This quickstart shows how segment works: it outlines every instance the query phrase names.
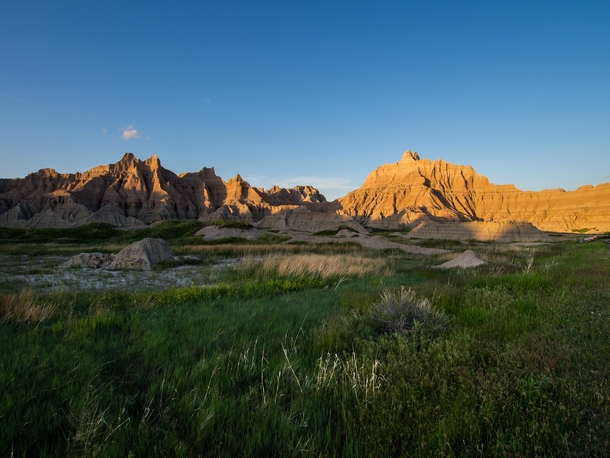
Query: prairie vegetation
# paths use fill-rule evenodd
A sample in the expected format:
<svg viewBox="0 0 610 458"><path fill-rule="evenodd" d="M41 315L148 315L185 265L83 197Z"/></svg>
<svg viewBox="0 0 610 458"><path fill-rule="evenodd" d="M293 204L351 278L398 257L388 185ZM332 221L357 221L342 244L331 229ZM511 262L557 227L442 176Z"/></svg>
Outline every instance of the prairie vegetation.
<svg viewBox="0 0 610 458"><path fill-rule="evenodd" d="M247 254L251 257L234 268L202 265L205 284L170 288L48 291L34 287L16 292L0 282L0 456L584 456L607 456L610 452L610 339L610 253L603 242L585 244L563 243L514 249L494 244L481 245L476 251L489 264L468 270L437 271L425 266L443 261L443 256L425 258L394 251L376 252L351 244L281 245L286 250L273 253L272 245L196 245L208 259ZM70 244L84 252L85 243L122 244L122 233L118 237ZM49 253L60 244L54 238L41 245L22 244ZM193 253L191 240L175 237L172 246Z"/></svg>
<svg viewBox="0 0 610 458"><path fill-rule="evenodd" d="M390 271L385 260L381 258L370 258L361 256L347 255L297 254L285 256L273 255L261 258L249 258L239 265L238 271L247 276L258 277L290 276L299 277L313 276L320 278L347 277L363 277L367 275L388 275Z"/></svg>

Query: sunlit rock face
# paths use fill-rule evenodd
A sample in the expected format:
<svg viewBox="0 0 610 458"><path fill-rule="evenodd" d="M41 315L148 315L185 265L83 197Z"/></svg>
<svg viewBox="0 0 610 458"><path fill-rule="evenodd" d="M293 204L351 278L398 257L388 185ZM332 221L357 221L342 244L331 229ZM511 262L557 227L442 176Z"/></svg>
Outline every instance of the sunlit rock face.
<svg viewBox="0 0 610 458"><path fill-rule="evenodd" d="M590 229L594 232L610 231L610 183L593 186L583 186L574 191L566 191L562 189L546 190L538 192L522 191L511 185L494 185L485 177L476 173L472 167L452 164L439 160L420 159L417 153L406 151L399 162L380 166L369 174L362 186L339 200L343 213L351 216L368 226L383 228L414 227L424 221L450 222L519 220L530 222L540 230L565 232L582 229Z"/></svg>
<svg viewBox="0 0 610 458"><path fill-rule="evenodd" d="M560 189L532 192L519 190L512 185L496 185L469 166L451 164L441 160L420 159L417 153L406 151L399 162L383 165L371 172L361 187L334 202L329 202L312 186L298 186L291 189L273 187L269 190L253 187L239 175L225 181L215 174L214 168L203 168L199 171L178 175L163 167L155 155L143 162L128 152L117 163L96 167L84 173L61 174L52 169L43 169L20 179L0 179L0 226L41 228L48 227L71 227L92 222L105 222L118 226L136 226L167 219L190 219L211 220L234 219L255 223L265 219L267 225L292 224L303 230L334 224L341 219L340 224L350 226L352 218L364 226L392 229L418 226L421 222L528 221L540 230L564 232L587 229L591 232L610 232L610 183L594 186L584 186L572 192ZM304 206L309 213L295 210Z"/></svg>
<svg viewBox="0 0 610 458"><path fill-rule="evenodd" d="M117 226L135 226L168 219L190 219L205 218L218 212L219 219L245 219L254 222L274 213L274 209L279 206L311 205L327 201L315 188L304 186L287 189L275 187L267 191L252 187L238 175L226 182L216 175L213 168L204 168L197 172L178 175L162 166L160 160L155 155L144 161L139 160L132 153L125 153L119 162L94 168L84 173L61 174L52 169L43 169L20 179L0 179L0 225L12 227L70 227L91 222L107 222Z"/></svg>

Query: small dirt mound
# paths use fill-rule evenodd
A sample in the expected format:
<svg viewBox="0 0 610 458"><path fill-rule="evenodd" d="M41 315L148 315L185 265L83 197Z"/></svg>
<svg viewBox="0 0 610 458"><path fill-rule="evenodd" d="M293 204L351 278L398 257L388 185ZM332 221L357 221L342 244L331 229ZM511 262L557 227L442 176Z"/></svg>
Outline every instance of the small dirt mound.
<svg viewBox="0 0 610 458"><path fill-rule="evenodd" d="M434 266L434 268L448 269L451 268L465 268L474 267L487 263L480 259L474 251L470 250L467 250L455 258L438 266Z"/></svg>
<svg viewBox="0 0 610 458"><path fill-rule="evenodd" d="M335 236L336 237L345 237L349 238L358 236L358 233L352 231L348 229L341 229L340 232L339 230Z"/></svg>

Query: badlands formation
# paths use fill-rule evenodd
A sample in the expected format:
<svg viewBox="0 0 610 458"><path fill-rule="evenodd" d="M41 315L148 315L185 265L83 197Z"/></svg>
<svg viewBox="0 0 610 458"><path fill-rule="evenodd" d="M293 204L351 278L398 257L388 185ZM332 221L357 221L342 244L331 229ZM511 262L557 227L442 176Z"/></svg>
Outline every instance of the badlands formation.
<svg viewBox="0 0 610 458"><path fill-rule="evenodd" d="M419 223L429 221L444 222L495 221L527 221L541 231L560 232L588 229L592 232L610 232L610 183L601 184L595 187L589 185L567 192L562 189L544 190L539 192L521 191L511 185L494 185L485 177L476 173L472 167L450 164L442 160L420 159L417 153L406 151L399 162L380 166L369 175L362 186L339 200L343 213L351 216L366 226L382 228L416 227Z"/></svg>
<svg viewBox="0 0 610 458"><path fill-rule="evenodd" d="M406 151L399 162L380 166L369 175L361 187L334 202L329 202L312 186L300 186L290 189L275 187L268 190L251 186L238 175L226 182L216 175L213 168L204 168L197 172L178 175L162 167L156 155L142 162L129 152L117 163L94 168L84 173L61 174L52 169L43 169L20 179L0 179L0 226L20 228L72 227L93 222L106 222L120 227L139 226L166 219L197 219L207 221L234 219L253 223L260 229L315 232L348 228L364 237L368 233L365 228L400 229L411 228L410 238L440 238L510 241L549 241L549 236L539 231L566 232L586 229L589 233L610 232L610 183L582 187L574 191L548 190L538 192L520 191L512 185L495 185L468 166L450 164L442 160L420 159L417 153Z"/></svg>
<svg viewBox="0 0 610 458"><path fill-rule="evenodd" d="M130 153L126 153L118 163L94 168L84 173L60 174L52 169L43 169L20 179L0 179L0 225L10 227L44 228L49 227L66 228L94 222L106 222L120 227L131 226L142 226L155 221L171 219L198 219L207 220L235 219L255 221L282 210L324 202L325 198L314 187L300 186L290 189L276 187L266 190L252 187L238 175L226 182L216 175L213 168L204 168L197 172L178 175L162 167L158 158L154 155L143 162Z"/></svg>

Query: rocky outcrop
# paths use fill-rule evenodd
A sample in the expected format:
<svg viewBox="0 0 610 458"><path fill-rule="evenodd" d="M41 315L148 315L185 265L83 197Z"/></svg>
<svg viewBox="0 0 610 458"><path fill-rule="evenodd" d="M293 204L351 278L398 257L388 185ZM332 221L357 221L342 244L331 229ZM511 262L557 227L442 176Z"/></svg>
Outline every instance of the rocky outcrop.
<svg viewBox="0 0 610 458"><path fill-rule="evenodd" d="M316 189L308 186L300 186L290 189L274 187L267 191L251 186L238 175L226 182L216 175L213 168L204 168L197 172L177 175L161 166L159 159L154 155L143 162L130 153L126 153L118 163L93 168L85 173L61 174L52 169L43 169L20 179L0 179L0 225L15 227L67 227L94 222L105 222L118 226L135 226L168 219L195 219L200 218L241 219L253 222L273 213L273 209L278 206L314 205L326 200Z"/></svg>
<svg viewBox="0 0 610 458"><path fill-rule="evenodd" d="M103 207L85 219L76 224L87 224L97 222L109 223L110 224L119 227L135 227L147 225L143 221L131 216L125 216L123 209L118 205L114 204L110 204Z"/></svg>
<svg viewBox="0 0 610 458"><path fill-rule="evenodd" d="M380 166L369 175L361 187L334 202L329 202L312 186L299 186L289 189L274 187L268 190L253 187L239 175L225 181L216 175L213 168L204 168L197 172L178 175L162 167L156 155L144 161L127 152L118 163L96 167L84 173L60 174L52 169L43 169L22 179L0 179L0 226L26 228L71 227L92 222L104 222L119 226L136 226L167 219L240 220L275 229L291 229L313 232L338 229L343 225L364 234L362 225L382 229L414 228L423 222L490 222L527 221L540 230L554 232L586 231L593 233L610 231L610 183L594 186L583 186L574 191L546 190L538 192L522 191L511 185L494 185L469 166L450 164L442 160L420 159L417 153L406 151L399 162Z"/></svg>
<svg viewBox="0 0 610 458"><path fill-rule="evenodd" d="M512 185L497 185L490 183L488 179L476 173L472 167L450 164L442 160L420 159L417 153L406 151L399 162L380 166L369 174L362 186L339 200L344 214L349 215L371 227L386 228L414 227L424 221L451 222L520 220L530 222L540 230L566 232L576 229L591 229L599 232L610 231L610 183L594 186L584 186L574 191L566 191L559 189L536 192L520 191Z"/></svg>
<svg viewBox="0 0 610 458"><path fill-rule="evenodd" d="M83 253L74 256L63 265L69 267L106 268L110 270L134 269L139 270L150 270L153 265L165 261L174 259L173 253L167 244L163 239L145 238L126 247L117 254L87 253Z"/></svg>
<svg viewBox="0 0 610 458"><path fill-rule="evenodd" d="M72 256L64 265L65 267L98 268L108 267L114 260L116 256L115 254L106 254L98 252L92 253L81 253L77 255Z"/></svg>
<svg viewBox="0 0 610 458"><path fill-rule="evenodd" d="M202 228L194 234L201 237L206 241L212 241L230 238L241 238L252 241L257 239L264 233L253 227L246 229L235 227L224 227L213 225Z"/></svg>
<svg viewBox="0 0 610 458"><path fill-rule="evenodd" d="M522 221L488 222L451 222L441 223L430 221L421 223L404 237L409 238L459 240L464 241L470 240L487 241L494 241L503 243L524 242L548 242L552 241L549 235L540 231L530 223Z"/></svg>
<svg viewBox="0 0 610 458"><path fill-rule="evenodd" d="M116 270L125 269L138 269L149 270L155 264L174 259L173 253L167 244L163 239L145 238L126 247L119 252L107 268Z"/></svg>
<svg viewBox="0 0 610 458"><path fill-rule="evenodd" d="M368 231L352 218L348 216L335 213L323 212L314 212L309 210L305 207L299 207L292 209L288 209L273 215L267 216L257 223L257 227L276 230L283 230L290 229L307 232L336 231L342 228L349 228L361 234L368 234Z"/></svg>

